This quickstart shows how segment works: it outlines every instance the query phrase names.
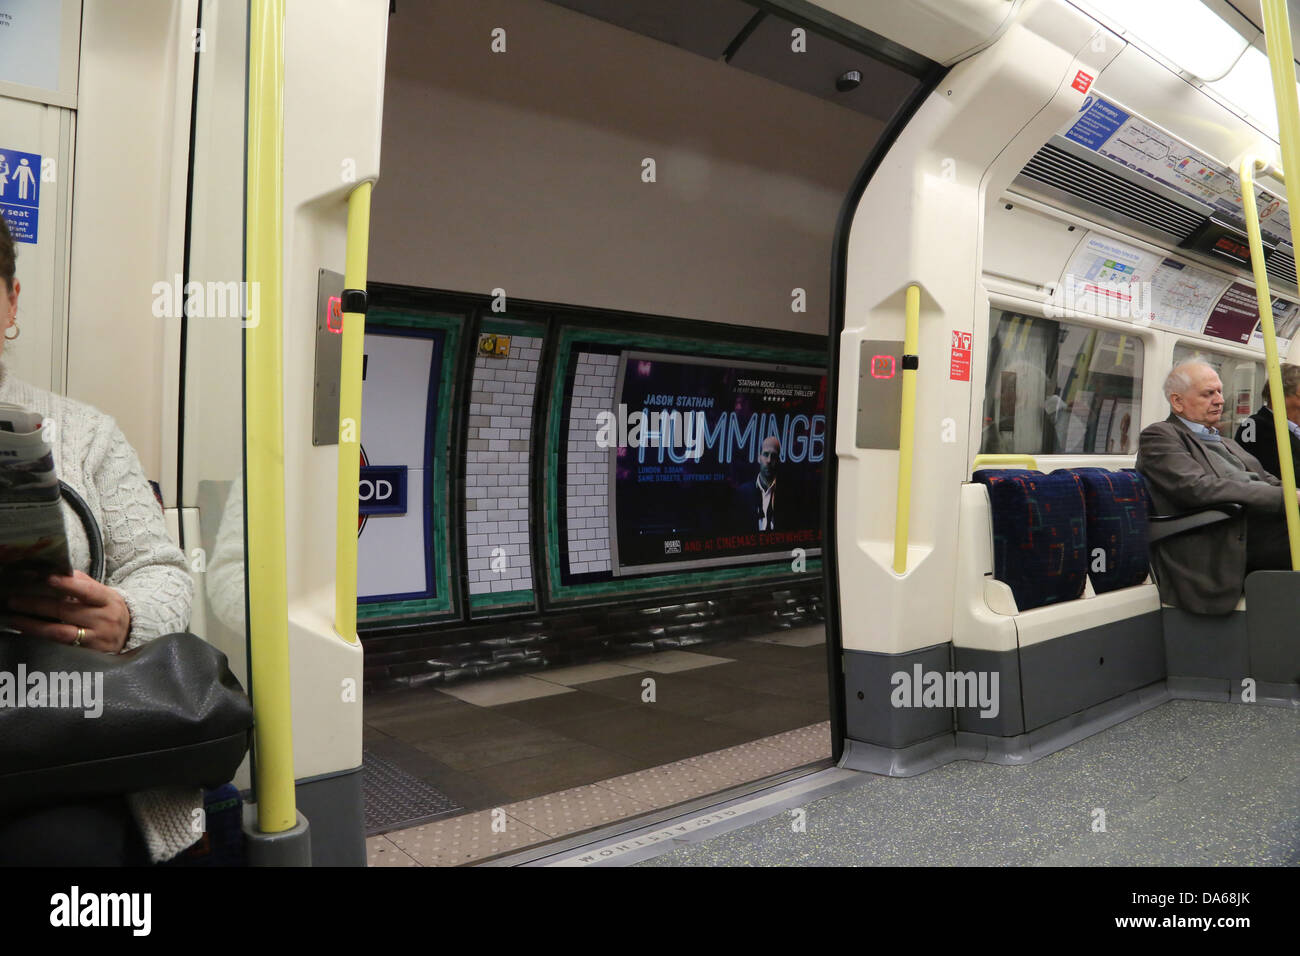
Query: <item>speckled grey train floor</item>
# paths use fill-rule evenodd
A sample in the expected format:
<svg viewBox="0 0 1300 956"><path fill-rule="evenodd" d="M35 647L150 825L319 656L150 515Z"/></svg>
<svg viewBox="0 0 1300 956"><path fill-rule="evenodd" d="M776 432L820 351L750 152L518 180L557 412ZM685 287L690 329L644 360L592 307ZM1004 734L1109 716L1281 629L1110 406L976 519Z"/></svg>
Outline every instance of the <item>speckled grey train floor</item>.
<svg viewBox="0 0 1300 956"><path fill-rule="evenodd" d="M792 816L787 812L697 844L684 846L638 864L661 866L880 865L1031 865L1064 866L1184 865L1300 865L1300 709L1191 701L1172 701L1032 764L1014 767L960 761L908 780L865 775L861 784L805 805L805 832L793 832ZM1104 831L1093 829L1101 818L1104 811Z"/></svg>

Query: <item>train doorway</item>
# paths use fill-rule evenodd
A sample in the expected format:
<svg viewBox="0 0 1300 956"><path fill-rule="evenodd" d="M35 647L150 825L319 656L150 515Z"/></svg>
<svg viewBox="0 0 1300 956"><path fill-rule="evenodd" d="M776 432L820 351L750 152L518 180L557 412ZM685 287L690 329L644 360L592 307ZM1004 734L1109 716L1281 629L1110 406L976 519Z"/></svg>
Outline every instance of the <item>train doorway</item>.
<svg viewBox="0 0 1300 956"><path fill-rule="evenodd" d="M829 763L832 754L821 566L823 465L828 454L828 292L837 218L866 156L933 64L732 0L686 5L494 0L476 5L399 5L390 23L384 114L383 176L374 198L362 444L370 477L402 492L402 509L362 501L360 630L366 653L365 739L371 864L467 864Z"/></svg>

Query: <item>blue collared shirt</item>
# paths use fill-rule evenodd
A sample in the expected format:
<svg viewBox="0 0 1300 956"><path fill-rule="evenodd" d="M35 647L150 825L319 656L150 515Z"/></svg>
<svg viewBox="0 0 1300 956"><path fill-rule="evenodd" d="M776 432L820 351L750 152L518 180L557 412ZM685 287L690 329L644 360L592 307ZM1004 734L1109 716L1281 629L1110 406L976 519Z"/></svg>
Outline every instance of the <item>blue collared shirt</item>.
<svg viewBox="0 0 1300 956"><path fill-rule="evenodd" d="M1174 415L1192 431L1204 440L1211 441L1222 441L1222 437L1217 429L1195 422L1190 421L1176 414Z"/></svg>

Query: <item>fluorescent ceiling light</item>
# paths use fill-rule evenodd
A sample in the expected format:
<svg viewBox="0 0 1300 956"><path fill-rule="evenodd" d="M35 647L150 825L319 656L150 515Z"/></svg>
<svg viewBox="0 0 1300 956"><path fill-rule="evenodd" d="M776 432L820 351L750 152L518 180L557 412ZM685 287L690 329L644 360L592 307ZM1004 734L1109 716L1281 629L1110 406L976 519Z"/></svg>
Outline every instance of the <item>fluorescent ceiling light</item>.
<svg viewBox="0 0 1300 956"><path fill-rule="evenodd" d="M1248 46L1248 40L1199 0L1085 0L1089 5L1109 20L1184 71L1204 81L1217 80L1225 76Z"/></svg>
<svg viewBox="0 0 1300 956"><path fill-rule="evenodd" d="M1269 61L1264 52L1253 46L1248 49L1233 68L1223 78L1207 85L1211 90L1250 115L1273 140L1279 139L1278 120Z"/></svg>

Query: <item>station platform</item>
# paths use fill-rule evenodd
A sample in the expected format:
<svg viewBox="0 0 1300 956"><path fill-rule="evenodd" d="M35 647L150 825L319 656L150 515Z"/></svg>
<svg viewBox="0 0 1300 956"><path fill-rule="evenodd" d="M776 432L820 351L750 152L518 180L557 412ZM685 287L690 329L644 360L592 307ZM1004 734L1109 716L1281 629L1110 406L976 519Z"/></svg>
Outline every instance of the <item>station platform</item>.
<svg viewBox="0 0 1300 956"><path fill-rule="evenodd" d="M601 662L431 688L421 687L367 697L364 734L368 861L370 865L465 865L659 811L803 767L829 767L831 750L824 627L814 626Z"/></svg>

